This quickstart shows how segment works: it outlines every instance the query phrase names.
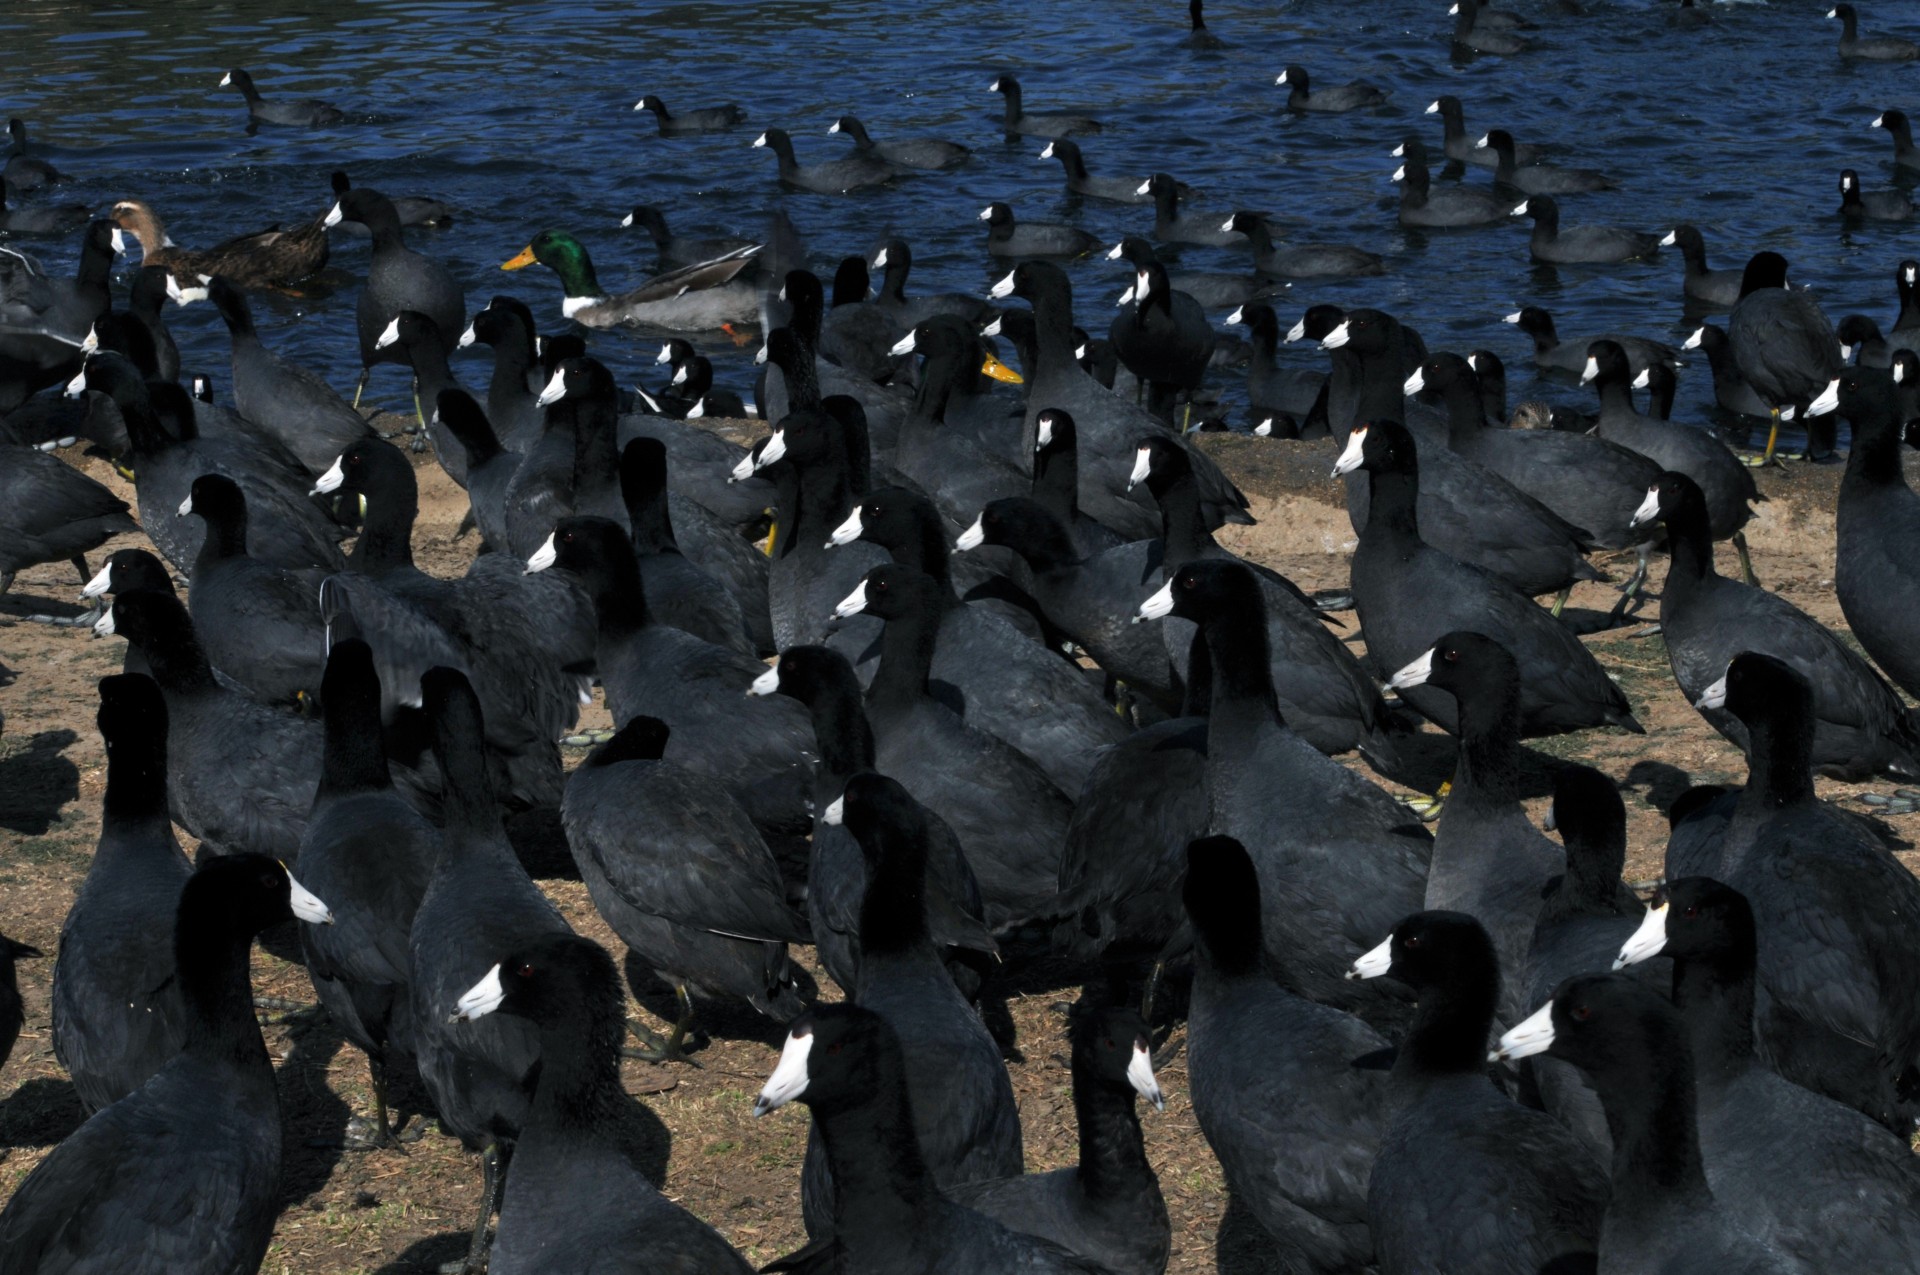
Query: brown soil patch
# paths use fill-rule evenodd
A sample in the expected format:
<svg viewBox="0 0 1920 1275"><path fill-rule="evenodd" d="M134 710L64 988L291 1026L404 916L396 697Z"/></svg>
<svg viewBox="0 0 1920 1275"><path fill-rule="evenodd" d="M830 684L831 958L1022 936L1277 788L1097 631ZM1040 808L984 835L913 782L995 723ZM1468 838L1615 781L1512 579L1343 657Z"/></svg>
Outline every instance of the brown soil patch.
<svg viewBox="0 0 1920 1275"><path fill-rule="evenodd" d="M333 1145L346 1118L370 1109L365 1064L320 1014L267 1014L266 1041L279 1066L286 1135L285 1209L263 1269L269 1272L428 1272L461 1251L478 1188L477 1163L433 1129L404 1154L346 1152ZM30 611L76 611L77 583L64 565L24 572L0 608L0 701L7 722L0 748L0 930L51 952L97 837L105 760L93 722L96 679L119 668L123 647L85 632L17 621ZM798 1110L753 1120L750 1103L773 1063L776 1027L723 1019L698 1068L627 1062L624 1077L672 1138L665 1191L726 1234L756 1265L799 1246L799 1166L806 1122ZM1687 782L1741 782L1740 755L1706 727L1673 687L1660 641L1624 628L1589 640L1625 687L1648 736L1596 733L1540 743L1540 754L1584 760L1636 785L1630 800L1630 878L1658 875L1666 824L1655 805ZM1253 497L1261 525L1222 534L1230 548L1287 572L1306 590L1344 588L1351 533L1331 479L1331 447L1209 435L1205 444ZM1084 972L1047 964L1021 973L1008 1004L1025 1057L1011 1064L1032 1169L1073 1162L1077 1153L1060 1012ZM1798 467L1761 476L1771 500L1750 532L1756 565L1768 585L1833 627L1845 627L1832 594L1833 499L1838 469ZM0 1202L80 1119L80 1108L51 1052L47 1020L51 960L21 966L27 1023L0 1088ZM1148 1153L1160 1176L1175 1229L1173 1272L1208 1272L1226 1200L1222 1176L1192 1117L1182 1054L1161 1071L1168 1110L1144 1115ZM452 538L464 510L464 496L429 462L421 465L422 507L415 548L422 568L446 576L465 570L474 542ZM312 991L301 968L255 951L257 994L310 1004ZM621 952L577 881L542 881L576 929ZM69 457L131 501L132 489L100 462ZM1604 611L1614 596L1604 585L1579 589L1572 605ZM631 1010L637 1022L658 1028L666 1000L652 995ZM1827 795L1854 805L1866 786L1824 785ZM1920 815L1890 821L1909 841L1920 828ZM729 432L756 428L743 422L718 425ZM597 703L587 723L607 724Z"/></svg>

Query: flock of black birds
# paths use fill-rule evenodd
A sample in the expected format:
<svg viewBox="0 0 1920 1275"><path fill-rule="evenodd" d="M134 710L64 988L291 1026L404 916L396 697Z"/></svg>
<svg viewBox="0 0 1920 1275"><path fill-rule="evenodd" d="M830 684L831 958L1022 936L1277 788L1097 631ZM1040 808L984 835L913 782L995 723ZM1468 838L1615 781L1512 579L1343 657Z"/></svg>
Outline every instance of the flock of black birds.
<svg viewBox="0 0 1920 1275"><path fill-rule="evenodd" d="M1506 411L1505 371L1490 352L1440 353L1385 311L1311 306L1288 332L1270 304L1282 282L1382 272L1360 249L1281 243L1261 213L1196 214L1176 180L1097 177L1071 139L1099 121L1033 112L1003 74L1006 137L1044 137L1077 194L1154 205L1154 234L1113 245L1135 284L1104 340L1079 330L1063 259L1105 247L1083 230L981 213L1006 272L988 296L907 294L911 247L895 238L821 282L784 217L762 240L684 240L642 205L665 273L609 296L578 239L544 229L505 268L546 265L566 290L561 333L505 295L471 313L462 283L401 233L451 212L336 180L325 216L191 251L138 199L92 210L6 204L0 231L83 233L75 278L0 247L0 590L26 567L70 561L126 666L98 684L108 768L99 847L62 930L52 978L52 1047L91 1116L32 1171L0 1213L0 1272L258 1270L280 1210L281 1119L248 979L255 939L304 962L320 1004L369 1061L375 1109L354 1126L369 1149L398 1150L428 1112L482 1159L484 1189L463 1269L524 1272L748 1270L725 1239L664 1195L618 1135L626 995L612 956L572 930L517 856L508 816L554 815L597 912L679 1002L678 1021L641 1056L686 1061L701 1003L744 1003L788 1028L754 1114L806 1104L805 1248L767 1270L862 1272L1165 1271L1171 1230L1135 1107L1163 1104L1151 1050L1183 1018L1194 1115L1278 1271L1732 1273L1920 1270L1920 889L1878 824L1818 800L1814 777L1920 777L1920 565L1920 505L1902 472L1906 428L1920 418L1920 263L1898 263L1899 320L1831 323L1774 252L1713 272L1696 228L1675 228L1689 305L1729 316L1699 329L1722 410L1771 425L1760 456L1634 404L1636 386L1671 404L1676 349L1630 335L1563 341L1543 309L1516 312L1540 367L1595 385L1598 413ZM1678 692L1749 760L1744 788L1694 787L1673 804L1664 879L1644 902L1623 883L1627 816L1615 779L1569 762L1555 776L1549 839L1523 811L1523 739L1641 724L1561 610L1599 550L1636 553L1615 620L1659 574L1659 620ZM1283 575L1218 543L1249 503L1203 448L1203 381L1223 345L1207 309L1249 330L1248 424L1268 438L1334 438L1352 526L1351 633ZM1655 252L1653 235L1562 223L1556 198L1612 185L1493 130L1474 141L1456 99L1441 98L1444 160L1496 170L1490 186L1437 182L1419 137L1400 147L1403 224L1463 228L1531 217L1536 260L1606 264ZM394 436L258 337L247 294L312 275L347 225L372 238L354 317L361 363L411 372L415 419ZM1758 581L1742 532L1784 420L1824 459L1849 423L1833 587L1862 653ZM1030 1175L992 999L1007 967L1056 953L1098 970L1069 1019L1078 1166ZM852 155L805 166L780 128L759 134L788 186L834 194L976 159L956 142L878 139L842 115ZM466 493L481 551L459 579L415 565L416 463L427 452ZM758 327L760 439L746 448L696 422L747 411L683 334ZM231 407L182 369L166 314L208 299L232 335ZM1419 812L1335 754L1401 779L1424 722L1458 741L1450 785ZM619 325L663 333L664 388L624 390L586 334ZM1454 45L1493 56L1524 48L1524 20L1459 0ZM1286 110L1327 115L1379 105L1370 85L1319 87L1288 65ZM1245 245L1247 276L1170 274L1155 244ZM236 68L252 125L337 124L329 103L270 101ZM641 100L668 137L741 129L738 106L679 112ZM139 514L56 453L84 439L132 481ZM60 183L13 120L6 195ZM1912 205L1846 172L1843 216L1904 219ZM42 953L0 938L0 1046L21 1028L12 962ZM1862 36L1842 3L1842 58L1912 61L1916 45ZM450 356L478 344L494 357L485 392L462 389ZM1331 356L1326 375L1279 366L1275 347L1310 338ZM789 950L807 943L846 999L827 1004ZM1900 167L1920 172L1904 114L1886 111ZM116 309L113 261L133 240L144 255ZM573 734L597 683L614 730ZM117 548L95 572L85 555L134 530L156 549Z"/></svg>

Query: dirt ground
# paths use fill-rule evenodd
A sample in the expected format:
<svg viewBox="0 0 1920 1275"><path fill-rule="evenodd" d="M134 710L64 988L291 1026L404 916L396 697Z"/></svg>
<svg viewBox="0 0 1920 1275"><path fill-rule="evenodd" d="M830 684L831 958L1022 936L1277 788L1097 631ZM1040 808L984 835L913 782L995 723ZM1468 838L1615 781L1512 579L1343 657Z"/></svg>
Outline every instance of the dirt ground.
<svg viewBox="0 0 1920 1275"><path fill-rule="evenodd" d="M433 1128L404 1152L343 1150L340 1136L348 1118L370 1110L365 1063L316 1009L264 1013L267 1044L278 1065L286 1129L285 1208L262 1270L275 1273L428 1272L461 1252L478 1195L478 1161ZM30 611L75 614L78 583L66 565L25 571L0 607L0 930L51 953L97 837L105 759L94 724L96 679L119 669L123 643L19 619ZM658 1118L668 1166L663 1189L717 1228L757 1266L800 1245L799 1173L807 1120L798 1108L755 1121L751 1102L774 1062L779 1029L767 1022L719 1018L697 1067L626 1062L624 1084ZM1647 736L1599 731L1537 743L1530 813L1543 815L1551 758L1574 758L1596 766L1628 786L1630 881L1658 876L1667 829L1660 809L1689 783L1743 781L1742 757L1707 727L1674 688L1659 636L1639 636L1658 608L1649 604L1643 620L1587 639L1624 687ZM1226 546L1287 573L1304 589L1344 589L1352 537L1331 471L1331 446L1209 435L1204 442L1251 496L1260 525L1223 531ZM1003 988L1022 1053L1011 1065L1031 1170L1057 1167L1077 1158L1061 1013L1088 972L1045 962ZM1763 583L1831 626L1845 628L1832 592L1834 466L1763 472L1767 502L1748 532ZM52 1055L49 1028L50 958L20 966L27 1026L0 1078L0 1202L82 1117L77 1099ZM1184 1052L1161 1069L1166 1112L1142 1111L1148 1154L1158 1172L1174 1225L1174 1273L1210 1272L1227 1193L1188 1104ZM416 551L423 569L450 576L465 569L474 541L453 539L465 498L431 462L424 465ZM542 882L573 925L619 954L623 950L549 845ZM302 969L255 949L256 993L310 1006L313 994ZM636 1021L658 1028L669 1001L656 987L630 1010ZM1597 583L1575 591L1574 613L1605 612L1615 595ZM131 485L75 449L66 455L132 503ZM1861 810L1860 795L1894 788L1822 784L1823 794ZM1446 776L1451 753L1439 738L1432 742L1429 789ZM1911 843L1920 814L1888 820ZM1600 561L1623 578L1631 561ZM597 702L586 722L607 724ZM130 536L105 549L145 542Z"/></svg>

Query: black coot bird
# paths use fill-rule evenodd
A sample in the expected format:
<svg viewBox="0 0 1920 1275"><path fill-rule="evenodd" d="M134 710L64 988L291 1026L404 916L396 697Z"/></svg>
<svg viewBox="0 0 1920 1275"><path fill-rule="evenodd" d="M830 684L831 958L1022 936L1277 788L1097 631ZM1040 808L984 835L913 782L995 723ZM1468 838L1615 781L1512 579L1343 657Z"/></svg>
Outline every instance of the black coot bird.
<svg viewBox="0 0 1920 1275"><path fill-rule="evenodd" d="M1253 1213L1290 1269L1333 1275L1365 1267L1374 1253L1367 1225L1367 1179L1390 1121L1387 1076L1378 1068L1353 1064L1389 1048L1386 1039L1359 1018L1297 995L1274 976L1262 934L1263 891L1245 847L1229 836L1196 839L1186 851L1185 908L1193 928L1195 963L1188 1027L1188 1070L1194 1114L1223 1170L1235 1203Z"/></svg>
<svg viewBox="0 0 1920 1275"><path fill-rule="evenodd" d="M1858 778L1878 773L1920 777L1920 733L1898 695L1866 660L1825 626L1778 595L1717 574L1704 499L1698 486L1684 474L1667 472L1649 492L1635 517L1638 524L1662 523L1666 526L1671 559L1659 609L1671 666L1681 692L1723 736L1745 751L1749 743L1743 722L1719 704L1707 702L1708 693L1738 654L1751 651L1783 661L1812 684L1817 727L1812 752L1814 769L1829 776Z"/></svg>
<svg viewBox="0 0 1920 1275"><path fill-rule="evenodd" d="M857 1005L839 1004L810 1009L792 1023L780 1059L754 1104L755 1115L765 1115L795 1100L808 1106L838 1186L832 1206L832 1232L774 1265L773 1269L838 1271L850 1275L915 1275L943 1270L1007 1272L1011 1275L1099 1275L1105 1268L1043 1239L1014 1231L947 1198L933 1179L916 1130L900 1037L882 1015Z"/></svg>
<svg viewBox="0 0 1920 1275"><path fill-rule="evenodd" d="M1920 1008L1905 991L1920 974L1920 945L1914 918L1920 915L1920 883L1894 859L1873 825L1817 800L1813 784L1814 696L1806 680L1781 660L1748 652L1739 656L1705 698L1739 717L1748 733L1748 783L1736 797L1695 802L1690 818L1678 819L1667 849L1667 876L1711 875L1746 894L1757 918L1761 993L1757 1044L1768 1065L1790 1080L1858 1109L1906 1139L1920 1106Z"/></svg>
<svg viewBox="0 0 1920 1275"><path fill-rule="evenodd" d="M19 571L48 562L68 561L84 584L93 577L84 556L114 536L139 529L126 504L103 485L57 457L30 446L0 443L0 593L6 593Z"/></svg>
<svg viewBox="0 0 1920 1275"><path fill-rule="evenodd" d="M1528 738L1609 724L1641 733L1625 697L1574 634L1546 611L1499 580L1424 543L1416 516L1420 465L1411 433L1394 421L1382 421L1353 430L1334 471L1338 475L1364 469L1370 477L1370 509L1352 564L1353 598L1369 639L1369 657L1382 679L1421 656L1441 633L1463 628L1495 639L1512 654L1520 670L1520 734ZM1414 688L1406 702L1447 730L1457 731L1458 715L1449 698Z"/></svg>
<svg viewBox="0 0 1920 1275"><path fill-rule="evenodd" d="M670 1039L653 1051L659 1060L678 1058L693 1018L693 996L737 998L784 1020L801 1008L786 946L810 938L805 921L788 902L778 863L750 819L717 781L661 758L672 733L660 719L636 715L571 775L561 813L570 851L596 907L640 963L673 986L681 1010Z"/></svg>
<svg viewBox="0 0 1920 1275"><path fill-rule="evenodd" d="M1295 112L1312 113L1338 113L1384 104L1387 95L1376 86L1358 81L1312 92L1307 71L1298 65L1288 64L1275 80L1275 84L1288 86L1287 108Z"/></svg>
<svg viewBox="0 0 1920 1275"><path fill-rule="evenodd" d="M1598 1092L1617 1135L1604 1218L1598 1230L1598 1270L1609 1272L1657 1272L1661 1275L1780 1275L1800 1268L1749 1234L1729 1206L1711 1191L1703 1169L1692 1062L1681 1017L1661 993L1626 975L1592 974L1569 978L1539 1011L1501 1037L1495 1059L1519 1059L1547 1053L1582 1069Z"/></svg>
<svg viewBox="0 0 1920 1275"><path fill-rule="evenodd" d="M655 117L659 133L663 136L682 136L724 130L746 121L748 112L736 104L687 110L677 113L671 112L657 95L648 94L640 98L633 107L634 111L646 110Z"/></svg>
<svg viewBox="0 0 1920 1275"><path fill-rule="evenodd" d="M940 961L931 940L924 900L930 832L926 811L897 781L867 772L850 779L840 799L823 814L828 824L840 820L860 845L868 882L860 913L861 963L853 1001L885 1021L899 1041L914 1137L932 1182L940 1186L1016 1176L1023 1165L1021 1126L1009 1076L994 1040ZM816 1117L802 1176L802 1202L809 1233L818 1238L842 1231L846 1191L860 1189L835 1149L832 1128Z"/></svg>
<svg viewBox="0 0 1920 1275"><path fill-rule="evenodd" d="M1021 135L1054 138L1100 133L1104 127L1099 121L1083 116L1029 113L1024 110L1022 85L1013 76L1002 74L988 86L989 91L1000 93L1004 99L1003 127L1007 141L1015 141Z"/></svg>
<svg viewBox="0 0 1920 1275"><path fill-rule="evenodd" d="M1575 1137L1548 1114L1518 1105L1489 1082L1486 1051L1503 980L1493 942L1475 918L1458 912L1429 910L1403 919L1383 942L1356 962L1349 977L1371 978L1389 974L1418 991L1418 1012L1394 1058L1391 1087L1397 1108L1370 1175L1367 1214L1383 1275L1465 1269L1548 1270L1594 1252L1608 1195L1605 1172Z"/></svg>
<svg viewBox="0 0 1920 1275"><path fill-rule="evenodd" d="M263 123L292 126L316 126L340 123L346 115L337 107L322 101L311 99L275 102L264 99L257 89L249 72L236 67L225 74L217 87L237 89L245 98L251 125Z"/></svg>
<svg viewBox="0 0 1920 1275"><path fill-rule="evenodd" d="M101 836L88 872L62 926L52 991L53 1049L88 1110L97 1111L132 1093L180 1050L188 1030L187 1012L174 982L173 917L192 868L174 836L168 812L166 787L167 709L159 687L142 674L120 674L100 679L98 722L108 757Z"/></svg>
<svg viewBox="0 0 1920 1275"><path fill-rule="evenodd" d="M1781 422L1789 417L1786 408L1804 415L1810 402L1840 373L1844 363L1833 326L1811 295L1787 287L1787 260L1775 252L1755 253L1744 270L1740 298L1729 317L1727 333L1735 364L1743 378L1768 408L1772 425L1760 464L1772 461ZM1809 456L1833 450L1829 430L1809 432Z"/></svg>
<svg viewBox="0 0 1920 1275"><path fill-rule="evenodd" d="M1110 327L1109 336L1122 363L1148 388L1147 408L1157 416L1171 422L1175 402L1186 399L1187 418L1191 418L1193 396L1199 389L1215 349L1215 335L1199 302L1186 292L1175 290L1164 267L1155 261L1137 268L1131 300L1124 304Z"/></svg>
<svg viewBox="0 0 1920 1275"><path fill-rule="evenodd" d="M1099 1263L1115 1275L1158 1275L1166 1269L1171 1242L1170 1226L1158 1180L1145 1154L1134 1100L1139 1097L1163 1111L1165 1102L1151 1068L1150 1037L1145 1023L1134 1010L1099 1006L1085 993L1069 1015L1070 1070L1080 1156L1076 1165L1045 1172L954 1185L952 1198L1020 1232L1040 1236Z"/></svg>
<svg viewBox="0 0 1920 1275"><path fill-rule="evenodd" d="M1693 1056L1701 1146L1709 1184L1719 1202L1750 1232L1812 1269L1840 1261L1857 1270L1896 1270L1920 1261L1920 1171L1908 1146L1857 1111L1794 1084L1762 1065L1755 1053L1756 933L1753 910L1740 892L1707 877L1675 879L1656 890L1638 930L1624 943L1617 964L1637 964L1659 954L1672 958L1672 996L1685 1024ZM1867 1228L1829 1209L1838 1197L1867 1205L1877 1222Z"/></svg>
<svg viewBox="0 0 1920 1275"><path fill-rule="evenodd" d="M1678 246L1682 254L1684 266L1683 294L1690 304L1709 309L1730 310L1740 299L1743 271L1732 269L1713 270L1708 264L1703 236L1697 227L1684 223L1677 226L1659 242L1662 247Z"/></svg>
<svg viewBox="0 0 1920 1275"><path fill-rule="evenodd" d="M377 346L381 334L404 311L418 311L433 321L439 332L451 340L467 326L464 289L445 266L407 247L402 239L400 219L392 201L381 192L363 186L340 195L324 219L329 226L347 219L365 225L372 234L373 244L366 280L356 301L356 319L362 368L353 404L356 408L375 363L409 363L407 352L396 345Z"/></svg>
<svg viewBox="0 0 1920 1275"><path fill-rule="evenodd" d="M1587 225L1562 228L1557 201L1550 195L1533 195L1514 208L1513 215L1531 218L1534 223L1529 250L1534 260L1547 263L1616 263L1650 255L1658 248L1658 239L1653 235L1611 226Z"/></svg>
<svg viewBox="0 0 1920 1275"><path fill-rule="evenodd" d="M1848 2L1835 5L1827 14L1827 18L1842 20L1843 28L1839 43L1839 53L1842 59L1872 61L1912 61L1920 58L1920 44L1898 37L1860 37L1857 30L1858 17L1855 7Z"/></svg>
<svg viewBox="0 0 1920 1275"><path fill-rule="evenodd" d="M1851 631L1884 672L1910 695L1920 695L1920 647L1912 639L1920 620L1920 565L1901 550L1920 536L1920 501L1905 480L1902 464L1902 422L1896 403L1894 382L1888 373L1849 367L1811 408L1823 412L1830 404L1852 424L1852 445L1838 498L1835 591Z"/></svg>
<svg viewBox="0 0 1920 1275"><path fill-rule="evenodd" d="M257 1271L280 1208L282 1126L273 1067L255 1018L248 962L253 939L265 929L298 919L315 925L329 922L328 907L270 858L248 853L217 859L198 870L182 887L174 922L174 970L189 1025L182 1049L134 1092L93 1115L34 1168L0 1214L0 1250L10 1271L166 1269L216 1271Z"/></svg>
<svg viewBox="0 0 1920 1275"><path fill-rule="evenodd" d="M590 939L563 933L537 938L508 951L457 1001L454 1016L468 1024L497 1013L521 1020L537 1033L540 1060L531 1104L515 1151L514 1168L501 1203L498 1231L486 1268L493 1275L532 1275L563 1270L604 1270L610 1275L744 1275L752 1269L714 1230L663 1195L650 1179L631 1114L636 1104L622 1089L619 1072L625 1010L618 972L606 951Z"/></svg>

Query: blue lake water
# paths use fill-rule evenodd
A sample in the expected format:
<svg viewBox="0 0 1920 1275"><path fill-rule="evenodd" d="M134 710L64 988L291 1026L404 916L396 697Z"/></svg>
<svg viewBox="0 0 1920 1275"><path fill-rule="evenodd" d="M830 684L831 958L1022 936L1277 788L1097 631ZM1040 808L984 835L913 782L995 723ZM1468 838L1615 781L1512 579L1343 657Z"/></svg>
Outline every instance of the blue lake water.
<svg viewBox="0 0 1920 1275"><path fill-rule="evenodd" d="M774 203L784 204L828 278L836 260L898 233L915 248L914 290L985 289L996 275L976 213L997 198L1028 219L1072 221L1109 241L1151 228L1151 210L1070 198L1039 140L1002 141L995 73L1018 73L1033 111L1077 110L1105 120L1107 132L1081 141L1093 172L1140 177L1161 168L1203 191L1197 207L1266 209L1289 239L1349 242L1388 256L1388 277L1298 287L1275 303L1286 325L1312 302L1380 306L1420 329L1433 349L1494 348L1510 364L1513 398L1534 392L1527 339L1498 318L1528 302L1549 307L1566 336L1619 330L1683 340L1679 255L1621 266L1538 268L1527 259L1527 226L1422 234L1397 227L1390 150L1411 131L1438 151L1439 119L1421 112L1437 94L1459 95L1474 133L1496 125L1621 181L1620 191L1562 198L1565 221L1615 223L1660 232L1685 219L1702 226L1715 267L1735 267L1760 247L1781 251L1835 319L1857 310L1891 326L1894 264L1920 241L1901 227L1849 232L1836 216L1838 170L1853 166L1871 189L1894 181L1891 142L1869 122L1888 106L1920 116L1920 74L1912 65L1845 65L1824 2L1718 5L1704 31L1674 30L1668 5L1598 0L1581 19L1511 0L1539 24L1524 55L1461 60L1451 55L1444 1L1212 3L1207 16L1224 49L1188 49L1185 3L753 3L211 3L124 5L12 0L0 12L11 112L27 117L40 151L80 179L58 193L106 207L117 197L148 199L181 245L208 246L230 234L325 212L333 168L391 194L434 194L458 209L452 229L408 231L410 241L455 269L476 309L496 292L522 296L549 331L561 326L557 280L542 269L507 275L496 268L543 226L570 229L590 247L604 285L636 282L654 268L651 241L617 224L635 201L662 205L677 233L757 233ZM968 166L842 197L783 192L771 153L749 146L762 126L786 126L804 163L842 154L847 142L825 130L845 110L861 116L878 138L939 135L976 148ZM366 241L340 235L327 276L305 296L257 301L264 337L349 390L358 371L351 310ZM350 122L325 129L247 128L240 95L215 87L230 66L249 67L268 99L318 97L345 108ZM1288 61L1307 66L1318 87L1364 78L1391 91L1386 107L1333 117L1291 117L1272 79ZM632 104L650 91L680 109L738 100L752 123L728 134L665 140ZM225 373L225 329L208 306L168 312L187 367ZM1099 258L1071 266L1081 322L1102 331L1128 272ZM595 349L625 380L652 379L658 337L610 332ZM1703 358L1683 372L1677 416L1702 420L1712 392ZM1920 10L1887 3L1866 9L1866 29L1920 34ZM1244 257L1226 249L1186 249L1181 269L1243 269ZM715 348L719 383L749 389L748 352ZM386 366L372 382L375 402L405 403L404 373ZM73 239L23 244L63 271L77 250ZM483 385L483 364L461 358L455 370ZM1585 405L1584 392L1555 385L1546 396ZM1225 398L1238 419L1241 390L1223 375ZM1310 366L1325 356L1293 346L1288 356Z"/></svg>

